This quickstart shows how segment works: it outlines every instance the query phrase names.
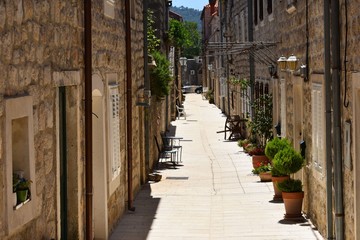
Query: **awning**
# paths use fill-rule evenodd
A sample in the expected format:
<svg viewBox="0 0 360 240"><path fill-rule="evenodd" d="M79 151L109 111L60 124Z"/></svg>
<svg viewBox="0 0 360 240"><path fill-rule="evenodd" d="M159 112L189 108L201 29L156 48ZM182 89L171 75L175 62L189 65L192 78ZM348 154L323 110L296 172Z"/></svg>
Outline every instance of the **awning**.
<svg viewBox="0 0 360 240"><path fill-rule="evenodd" d="M266 42L261 41L257 42L209 42L206 47L206 52L212 51L215 53L205 56L218 56L231 55L246 54L253 57L255 61L266 65L276 65L278 57L275 53L275 49L276 43L274 42Z"/></svg>

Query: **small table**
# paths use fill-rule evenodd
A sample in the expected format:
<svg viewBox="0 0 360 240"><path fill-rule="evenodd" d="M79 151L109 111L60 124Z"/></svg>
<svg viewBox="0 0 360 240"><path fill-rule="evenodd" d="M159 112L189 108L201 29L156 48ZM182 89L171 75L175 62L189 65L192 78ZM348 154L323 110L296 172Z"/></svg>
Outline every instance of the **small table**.
<svg viewBox="0 0 360 240"><path fill-rule="evenodd" d="M184 137L168 136L162 136L163 141L164 145L170 149L175 149L179 152L180 150L180 163L182 160L181 161L182 156L182 146L180 144L180 140L184 139L182 138ZM179 162L179 154L177 154L177 162ZM179 141L177 145L175 142L177 141Z"/></svg>

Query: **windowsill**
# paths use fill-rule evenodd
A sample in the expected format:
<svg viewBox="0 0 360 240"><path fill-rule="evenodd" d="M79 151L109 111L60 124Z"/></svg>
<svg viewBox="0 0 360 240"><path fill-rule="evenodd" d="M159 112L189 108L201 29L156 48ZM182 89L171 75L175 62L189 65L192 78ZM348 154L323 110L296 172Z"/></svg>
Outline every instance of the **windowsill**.
<svg viewBox="0 0 360 240"><path fill-rule="evenodd" d="M17 210L24 206L26 204L30 202L32 200L30 198L25 201L21 203L16 205L17 206L12 207L15 209L13 210Z"/></svg>

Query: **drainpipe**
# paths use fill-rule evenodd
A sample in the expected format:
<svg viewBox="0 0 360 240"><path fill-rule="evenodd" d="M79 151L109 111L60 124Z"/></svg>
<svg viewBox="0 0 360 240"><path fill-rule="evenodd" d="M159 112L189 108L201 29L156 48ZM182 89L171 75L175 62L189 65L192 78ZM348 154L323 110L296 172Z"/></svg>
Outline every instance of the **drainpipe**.
<svg viewBox="0 0 360 240"><path fill-rule="evenodd" d="M145 91L146 96L147 98L150 91L150 85L148 67L148 50L147 29L148 25L147 18L148 4L148 0L144 0L143 3L143 16L145 16L143 20L144 38L144 52L143 50L144 58L144 79ZM150 167L150 161L149 138L150 134L149 129L150 116L148 107L145 107L144 127L145 129L145 173L146 177L148 176ZM151 101L150 100L148 97L148 99L147 101Z"/></svg>
<svg viewBox="0 0 360 240"><path fill-rule="evenodd" d="M250 102L253 102L254 98L254 92L255 76L254 61L254 57L251 53L252 50L250 48L249 61L250 79L250 87L251 89ZM248 6L248 32L249 42L253 42L253 2L252 0L248 0L247 2Z"/></svg>
<svg viewBox="0 0 360 240"><path fill-rule="evenodd" d="M344 239L344 221L343 198L343 191L342 160L341 127L341 103L340 105L341 99L340 90L341 86L340 81L340 41L339 34L340 36L339 27L339 0L335 0L331 2L331 11L332 51L332 78L333 100L333 135L334 142L333 146L334 150L334 178L335 200L335 227L336 239L340 240Z"/></svg>
<svg viewBox="0 0 360 240"><path fill-rule="evenodd" d="M133 106L132 101L132 80L131 47L131 26L130 0L125 0L125 13L126 43L126 89L127 89L126 93L127 99L126 98L127 112L127 150L128 156L127 154L128 172L128 210L135 211L135 207L133 205L132 175L133 177L132 170L133 172L132 159L132 150L133 146L132 141L132 110Z"/></svg>
<svg viewBox="0 0 360 240"><path fill-rule="evenodd" d="M84 65L85 87L85 186L85 190L86 194L85 199L86 204L85 208L85 224L86 230L85 236L87 240L92 240L93 238L92 218L93 212L92 213L93 205L93 188L92 184L93 180L92 159L92 35L91 30L92 26L91 19L91 1L84 0Z"/></svg>
<svg viewBox="0 0 360 240"><path fill-rule="evenodd" d="M326 137L325 141L326 147L326 186L327 218L327 239L333 239L333 222L332 207L333 209L332 200L332 152L331 145L332 147L331 128L331 84L330 61L330 24L330 9L329 0L325 0L324 3L324 61L325 69L324 76L325 90L326 98L325 96L326 120Z"/></svg>

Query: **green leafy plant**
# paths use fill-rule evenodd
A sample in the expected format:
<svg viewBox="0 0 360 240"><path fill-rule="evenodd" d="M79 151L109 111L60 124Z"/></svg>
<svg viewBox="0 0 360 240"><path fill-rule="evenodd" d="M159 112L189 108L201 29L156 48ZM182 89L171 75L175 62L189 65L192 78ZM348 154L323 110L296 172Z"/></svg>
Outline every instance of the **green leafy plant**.
<svg viewBox="0 0 360 240"><path fill-rule="evenodd" d="M300 170L303 166L304 164L304 160L300 153L296 151L293 147L286 147L278 152L275 156L272 162L275 169L281 174L285 175L289 175L295 173Z"/></svg>
<svg viewBox="0 0 360 240"><path fill-rule="evenodd" d="M270 163L266 164L259 164L261 165L257 167L252 170L252 173L255 174L259 174L263 172L267 172L271 171L272 167Z"/></svg>
<svg viewBox="0 0 360 240"><path fill-rule="evenodd" d="M172 79L169 66L170 66L170 62L167 59L165 55L155 50L152 54L155 60L157 66L154 68L150 70L151 87L151 91L153 95L157 96L159 98L163 97L169 94L170 88L170 84L172 81Z"/></svg>
<svg viewBox="0 0 360 240"><path fill-rule="evenodd" d="M251 129L253 135L256 135L259 140L259 142L261 146L265 146L267 141L273 137L272 126L273 128L272 115L272 95L270 94L265 94L258 97L260 98L255 99L253 103L251 104L254 112L253 111L253 116L250 122L249 121L249 126Z"/></svg>
<svg viewBox="0 0 360 240"><path fill-rule="evenodd" d="M265 154L271 161L279 151L287 147L289 147L291 146L289 141L285 138L280 139L276 137L271 140L267 142L265 149Z"/></svg>
<svg viewBox="0 0 360 240"><path fill-rule="evenodd" d="M238 140L238 146L240 147L244 147L244 145L250 143L250 140L248 139L240 139L242 140Z"/></svg>
<svg viewBox="0 0 360 240"><path fill-rule="evenodd" d="M213 89L209 89L206 94L205 96L207 100L208 98L208 100L210 104L214 104L214 91Z"/></svg>
<svg viewBox="0 0 360 240"><path fill-rule="evenodd" d="M17 174L13 174L13 192L16 192L18 184L20 183L20 180Z"/></svg>
<svg viewBox="0 0 360 240"><path fill-rule="evenodd" d="M16 190L28 190L32 182L31 180L28 180L24 178L22 178L17 185Z"/></svg>
<svg viewBox="0 0 360 240"><path fill-rule="evenodd" d="M278 189L284 192L302 192L302 184L301 180L289 179L286 180L282 182L278 182L277 185Z"/></svg>
<svg viewBox="0 0 360 240"><path fill-rule="evenodd" d="M160 44L160 40L156 35L156 30L154 26L155 24L154 18L153 16L154 12L150 10L148 10L147 13L147 23L148 21L147 28L147 37L148 49L148 53L150 54L157 50L159 48Z"/></svg>

